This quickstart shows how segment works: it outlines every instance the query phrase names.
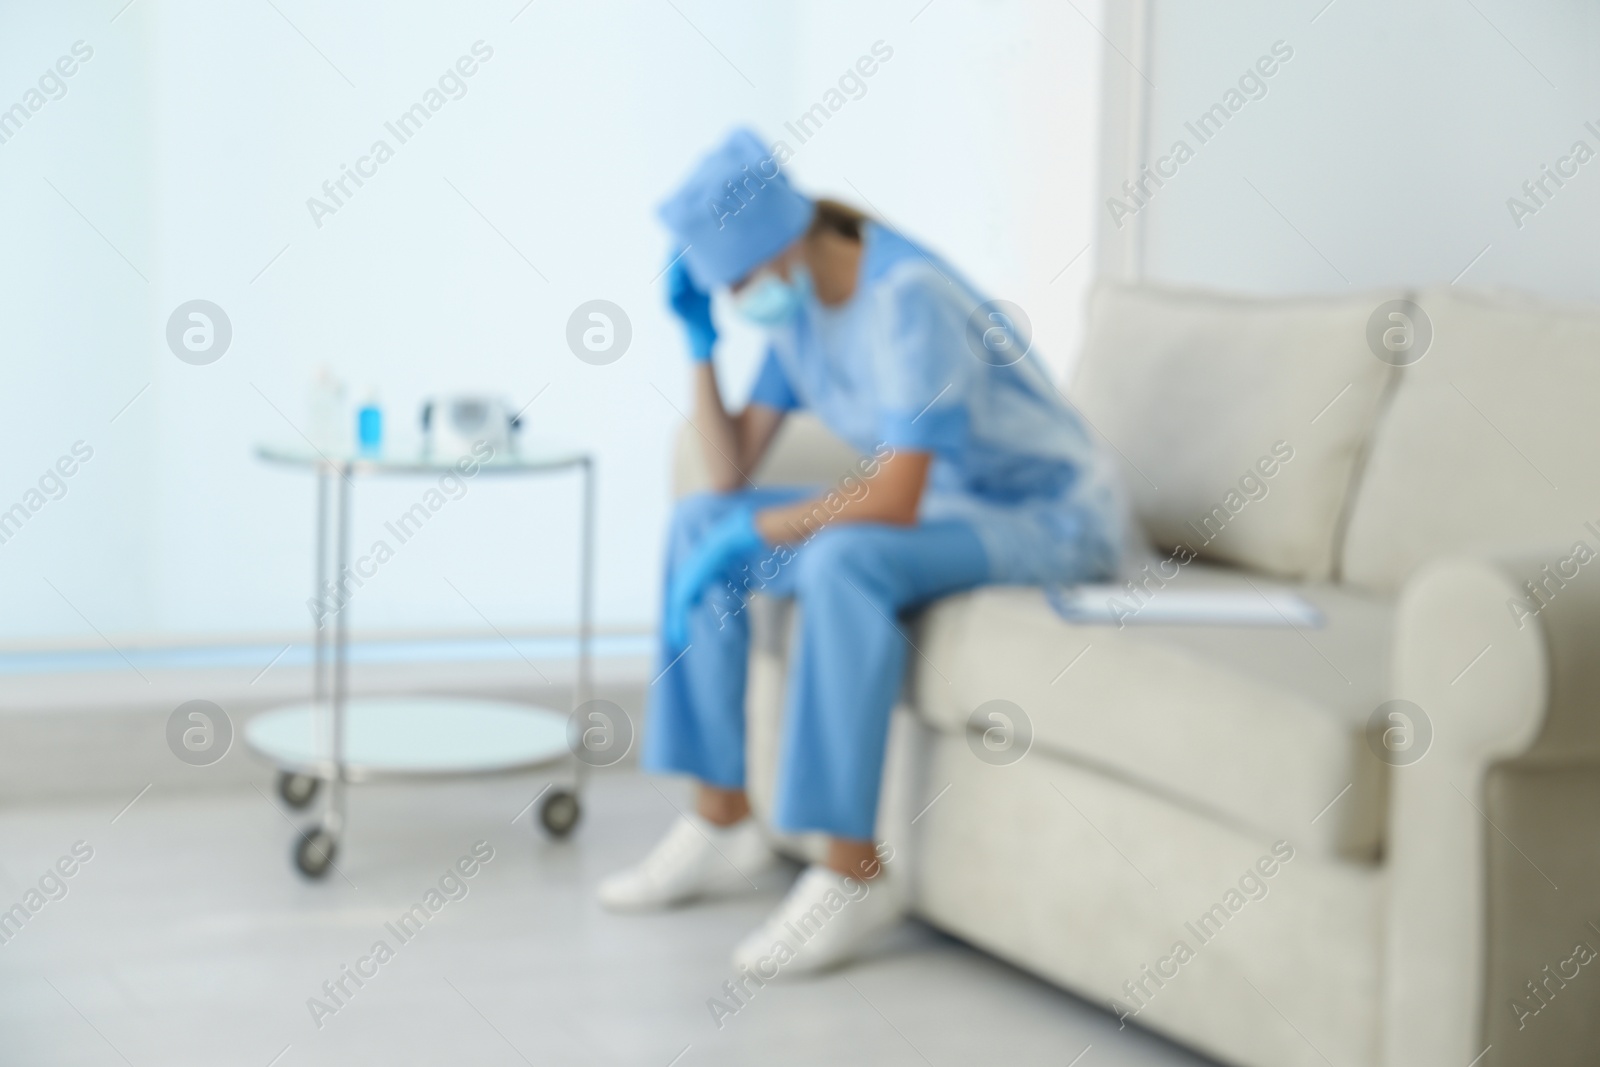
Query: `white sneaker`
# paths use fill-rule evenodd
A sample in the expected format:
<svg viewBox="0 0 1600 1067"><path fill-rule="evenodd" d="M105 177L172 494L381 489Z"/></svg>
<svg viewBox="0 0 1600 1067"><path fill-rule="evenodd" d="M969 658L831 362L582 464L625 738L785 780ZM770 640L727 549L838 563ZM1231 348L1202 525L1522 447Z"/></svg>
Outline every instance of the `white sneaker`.
<svg viewBox="0 0 1600 1067"><path fill-rule="evenodd" d="M907 913L903 886L884 869L877 877L865 881L842 875L822 865L811 865L801 875L777 910L735 948L733 962L736 969L748 969L767 980L781 973L792 975L813 974L838 966L859 954L876 936L896 925Z"/></svg>
<svg viewBox="0 0 1600 1067"><path fill-rule="evenodd" d="M720 827L695 814L680 816L663 839L638 865L603 878L596 891L602 906L614 911L641 911L671 907L701 897L720 895L751 888L751 877L772 867L777 859L760 834L754 818L748 817L730 826Z"/></svg>

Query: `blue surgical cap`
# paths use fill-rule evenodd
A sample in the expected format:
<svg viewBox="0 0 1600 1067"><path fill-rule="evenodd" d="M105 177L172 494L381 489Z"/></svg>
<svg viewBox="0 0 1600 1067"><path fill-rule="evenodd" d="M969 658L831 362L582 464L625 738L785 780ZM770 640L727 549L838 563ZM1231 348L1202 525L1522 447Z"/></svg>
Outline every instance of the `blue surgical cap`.
<svg viewBox="0 0 1600 1067"><path fill-rule="evenodd" d="M807 231L814 212L814 203L791 186L774 156L749 128L735 129L722 144L705 156L678 190L659 206L658 213L680 247L689 247L683 259L695 282L705 290L734 283L784 250Z"/></svg>

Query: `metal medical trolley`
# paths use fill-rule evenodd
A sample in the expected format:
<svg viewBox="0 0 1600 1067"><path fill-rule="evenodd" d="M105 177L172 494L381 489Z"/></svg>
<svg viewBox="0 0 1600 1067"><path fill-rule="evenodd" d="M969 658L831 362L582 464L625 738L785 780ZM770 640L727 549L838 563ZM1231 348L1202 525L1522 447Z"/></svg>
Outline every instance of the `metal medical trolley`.
<svg viewBox="0 0 1600 1067"><path fill-rule="evenodd" d="M586 765L569 745L568 715L535 705L451 697L351 699L348 694L348 604L332 612L330 643L328 619L314 626L313 688L310 701L274 708L252 719L245 730L246 747L278 768L278 796L293 809L307 809L320 792L325 797L319 817L303 829L292 853L295 866L309 878L322 878L333 864L345 826L345 790L349 785L382 780L421 780L527 771L573 761L572 786L546 786L538 818L549 833L562 838L574 828L581 813L579 796ZM423 450L402 454L332 453L306 446L262 446L256 454L267 462L313 471L316 482L315 591L322 598L329 582L330 511L333 519L334 576L344 576L351 564L351 501L357 477L388 475L440 475L457 470L458 456L434 456ZM478 465L474 478L579 471L582 475L576 706L582 709L591 698L591 668L595 464L590 453L572 451L497 456Z"/></svg>

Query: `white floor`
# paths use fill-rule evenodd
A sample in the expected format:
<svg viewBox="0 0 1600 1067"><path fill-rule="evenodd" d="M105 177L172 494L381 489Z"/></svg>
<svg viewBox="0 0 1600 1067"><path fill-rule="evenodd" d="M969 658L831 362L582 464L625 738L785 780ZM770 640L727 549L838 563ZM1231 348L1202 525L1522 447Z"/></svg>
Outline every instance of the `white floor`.
<svg viewBox="0 0 1600 1067"><path fill-rule="evenodd" d="M684 794L626 770L592 778L583 822L568 843L548 843L519 811L544 783L527 777L420 787L369 787L352 792L350 833L329 880L309 885L289 868L291 822L267 787L204 793L151 790L119 815L127 800L0 811L0 909L18 901L78 840L94 854L0 951L0 1063L11 1065L286 1067L327 1064L400 1065L632 1064L681 1067L703 1064L1023 1064L1125 1067L1206 1063L1071 996L918 924L910 924L868 962L821 980L768 985L718 1028L707 1005L731 976L727 950L777 900L782 881L759 896L662 915L620 918L600 911L590 896L596 878L636 856L662 831ZM481 839L495 857L404 945L387 928ZM382 939L396 951L317 1025L306 1002Z"/></svg>

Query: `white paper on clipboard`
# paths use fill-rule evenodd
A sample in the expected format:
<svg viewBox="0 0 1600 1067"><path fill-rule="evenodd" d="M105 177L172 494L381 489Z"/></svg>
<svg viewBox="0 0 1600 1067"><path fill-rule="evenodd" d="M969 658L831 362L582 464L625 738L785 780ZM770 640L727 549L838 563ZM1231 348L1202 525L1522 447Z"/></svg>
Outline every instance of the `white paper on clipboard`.
<svg viewBox="0 0 1600 1067"><path fill-rule="evenodd" d="M1269 587L1243 589L1156 589L1137 599L1119 584L1086 584L1077 586L1048 588L1045 595L1056 612L1067 622L1091 625L1197 625L1228 626L1282 626L1313 629L1323 627L1325 620L1321 610L1293 590Z"/></svg>

